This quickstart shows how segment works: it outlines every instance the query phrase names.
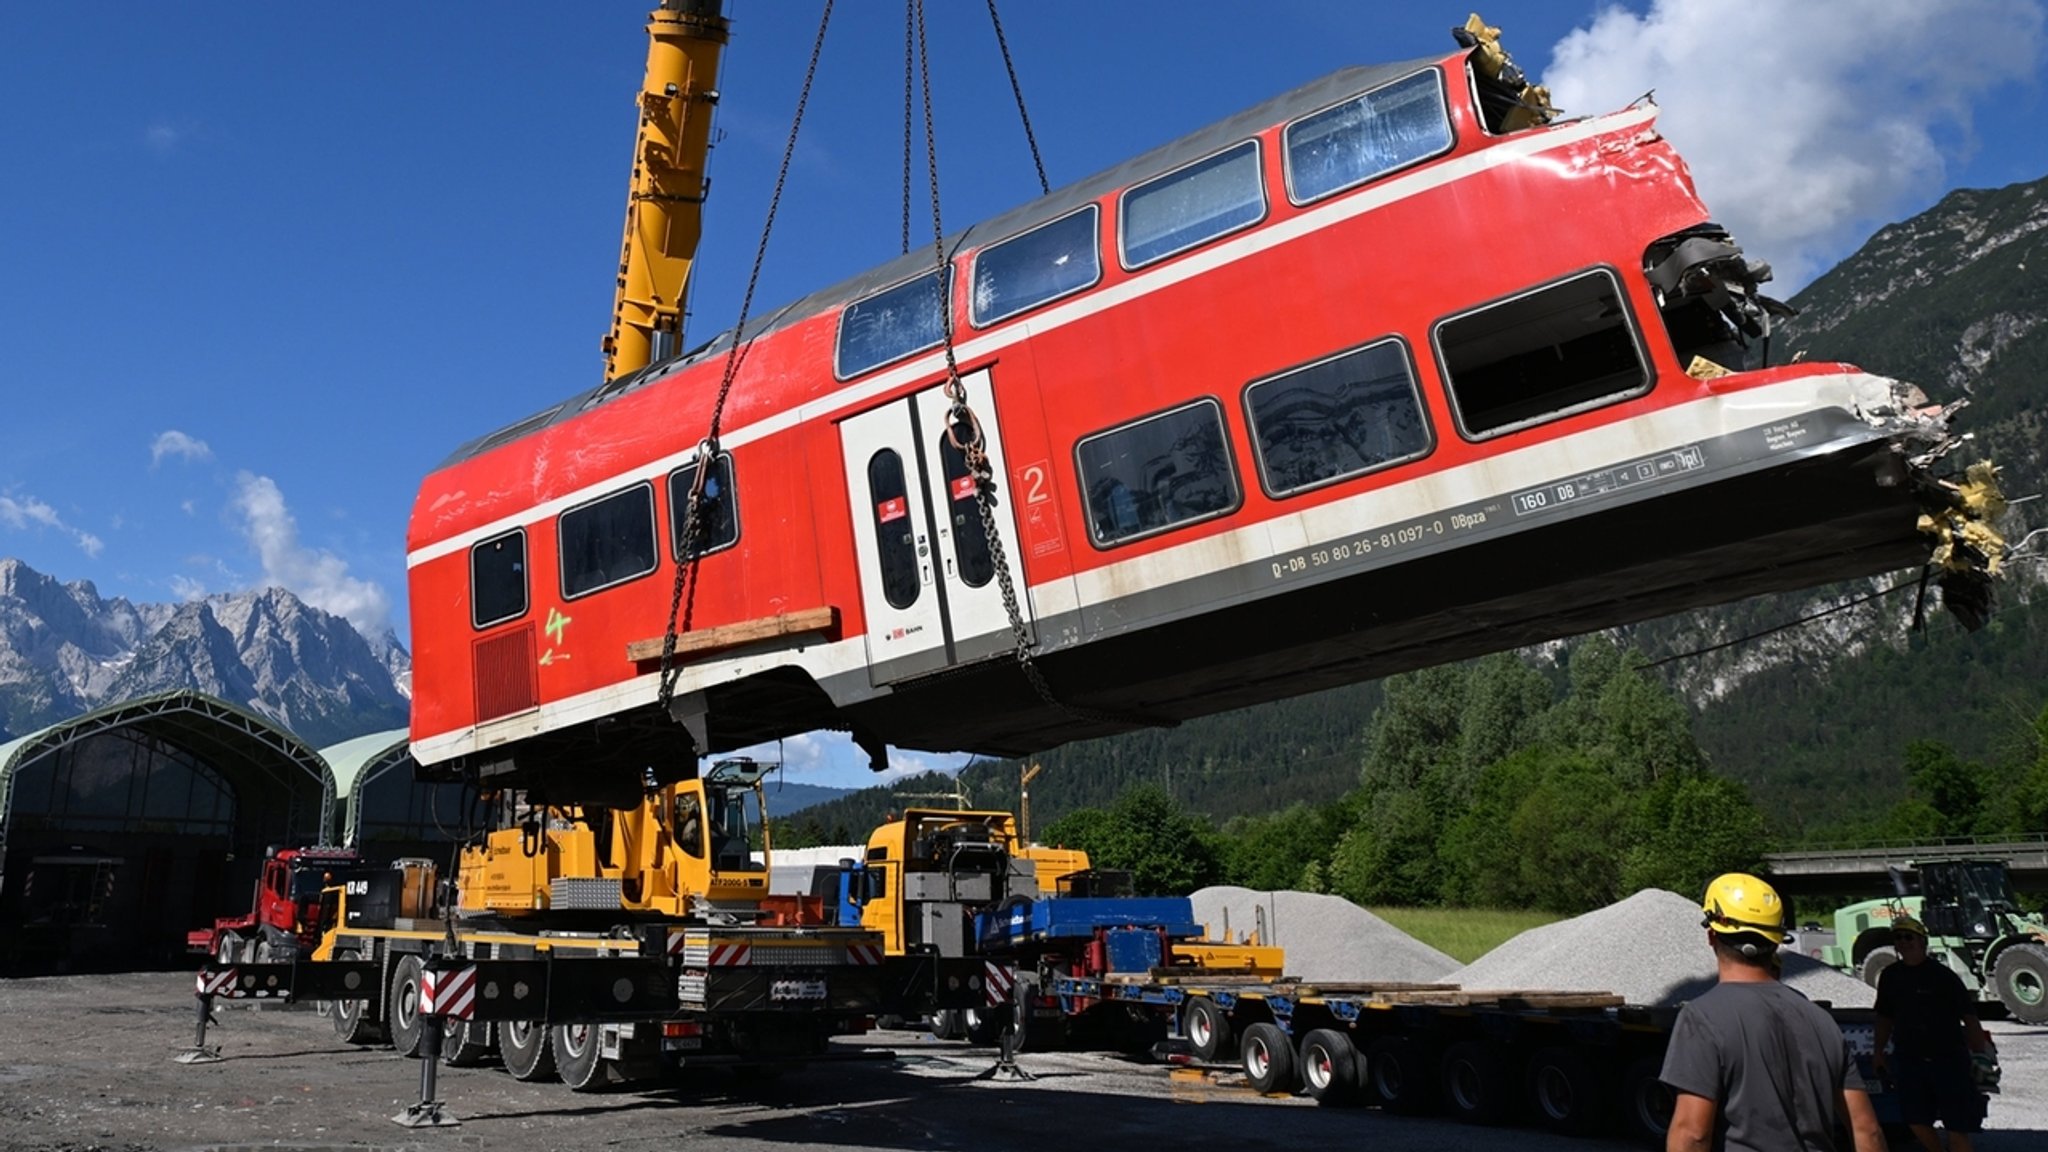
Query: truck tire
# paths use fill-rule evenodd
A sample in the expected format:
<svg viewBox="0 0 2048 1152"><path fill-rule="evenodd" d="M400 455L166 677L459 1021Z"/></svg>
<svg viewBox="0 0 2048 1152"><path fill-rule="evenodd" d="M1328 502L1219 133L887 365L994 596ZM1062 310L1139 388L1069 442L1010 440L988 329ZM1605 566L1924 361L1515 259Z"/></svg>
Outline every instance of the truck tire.
<svg viewBox="0 0 2048 1152"><path fill-rule="evenodd" d="M2011 944L2002 951L1993 966L1992 984L1998 998L2012 1018L2030 1025L2048 1024L2048 948L2038 943Z"/></svg>
<svg viewBox="0 0 2048 1152"><path fill-rule="evenodd" d="M1227 1062L1235 1052L1235 1038L1227 1015L1210 997L1198 996L1190 999L1184 1007L1182 1018L1182 1033L1189 1040L1194 1057L1204 1062Z"/></svg>
<svg viewBox="0 0 2048 1152"><path fill-rule="evenodd" d="M420 1047L423 1029L419 1008L419 980L423 965L417 955L404 955L393 963L386 999L385 1014L390 1040L395 1051L403 1057L415 1057Z"/></svg>
<svg viewBox="0 0 2048 1152"><path fill-rule="evenodd" d="M1366 1072L1373 1091L1387 1110L1396 1114L1415 1115L1427 1113L1434 1107L1437 1097L1436 1068L1422 1042L1405 1036L1379 1036L1368 1043L1365 1054Z"/></svg>
<svg viewBox="0 0 2048 1152"><path fill-rule="evenodd" d="M963 1011L957 1009L941 1009L932 1016L931 1031L934 1039L948 1041L964 1039L966 1034Z"/></svg>
<svg viewBox="0 0 2048 1152"><path fill-rule="evenodd" d="M1304 1089L1319 1105L1338 1107L1349 1106L1360 1102L1364 1087L1363 1059L1347 1034L1331 1029L1314 1029L1301 1040L1298 1065Z"/></svg>
<svg viewBox="0 0 2048 1152"><path fill-rule="evenodd" d="M513 1021L504 1023L498 1029L500 1051L507 1071L517 1080L531 1082L555 1078L557 1069L552 1046L551 1029L539 1022Z"/></svg>
<svg viewBox="0 0 2048 1152"><path fill-rule="evenodd" d="M216 964L224 966L239 963L241 956L241 938L236 932L226 932L216 942L214 958Z"/></svg>
<svg viewBox="0 0 2048 1152"><path fill-rule="evenodd" d="M444 1032L442 1052L443 1062L450 1067L474 1067L483 1064L494 1050L492 1025L487 1022L448 1019L443 1022Z"/></svg>
<svg viewBox="0 0 2048 1152"><path fill-rule="evenodd" d="M1012 1009L1011 1005L999 1005L986 1008L963 1010L961 1014L961 1026L964 1037L968 1043L978 1046L991 1047L999 1045L1004 1028L1009 1025ZM1017 1042L1018 1051L1023 1049L1023 1032L1021 1026ZM1020 1021L1029 1016L1019 1016Z"/></svg>
<svg viewBox="0 0 2048 1152"><path fill-rule="evenodd" d="M1893 947L1885 946L1871 950L1859 965L1859 974L1864 983L1873 988L1877 987L1882 972L1898 960L1897 952Z"/></svg>
<svg viewBox="0 0 2048 1152"><path fill-rule="evenodd" d="M1440 1068L1443 1099L1449 1112L1462 1122L1486 1125L1498 1125L1507 1122L1513 1113L1516 1096L1507 1055L1499 1045L1477 1040L1467 1040L1450 1045L1445 1051Z"/></svg>
<svg viewBox="0 0 2048 1152"><path fill-rule="evenodd" d="M1293 1094L1298 1087L1294 1046L1287 1034L1276 1024L1263 1021L1251 1025L1244 1030L1240 1046L1241 1061L1250 1087L1262 1094Z"/></svg>
<svg viewBox="0 0 2048 1152"><path fill-rule="evenodd" d="M1675 1104L1675 1094L1660 1079L1662 1062L1659 1057L1645 1056L1632 1061L1622 1076L1622 1102L1621 1117L1625 1131L1642 1142L1657 1148L1664 1147Z"/></svg>
<svg viewBox="0 0 2048 1152"><path fill-rule="evenodd" d="M557 1072L563 1083L575 1091L592 1091L606 1084L605 1063L601 1055L600 1025L581 1023L556 1025L552 1030L552 1042Z"/></svg>
<svg viewBox="0 0 2048 1152"><path fill-rule="evenodd" d="M1608 1076L1587 1052L1574 1048L1555 1046L1542 1048L1533 1053L1526 1067L1527 1092L1532 1114L1540 1126L1567 1136L1587 1136L1599 1133L1613 1110Z"/></svg>
<svg viewBox="0 0 2048 1152"><path fill-rule="evenodd" d="M343 1000L331 1002L330 1015L336 1035L345 1043L361 1045L379 1044L385 1041L387 1036L382 1017L381 997L373 997L359 1000ZM355 962L360 960L360 953L353 951L343 951L336 954L336 960Z"/></svg>

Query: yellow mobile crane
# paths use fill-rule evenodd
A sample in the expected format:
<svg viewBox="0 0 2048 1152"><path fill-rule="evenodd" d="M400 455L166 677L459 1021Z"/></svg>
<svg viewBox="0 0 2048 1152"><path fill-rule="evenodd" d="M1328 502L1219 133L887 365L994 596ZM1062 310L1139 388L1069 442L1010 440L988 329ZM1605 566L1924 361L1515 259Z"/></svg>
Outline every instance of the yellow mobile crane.
<svg viewBox="0 0 2048 1152"><path fill-rule="evenodd" d="M729 34L729 23L721 14L722 0L665 0L648 18L649 47L639 105L640 110L611 329L603 341L606 381L627 375L665 357L681 347L684 296L701 231L702 206L709 190L706 163L710 146L712 112L718 100L717 68Z"/></svg>

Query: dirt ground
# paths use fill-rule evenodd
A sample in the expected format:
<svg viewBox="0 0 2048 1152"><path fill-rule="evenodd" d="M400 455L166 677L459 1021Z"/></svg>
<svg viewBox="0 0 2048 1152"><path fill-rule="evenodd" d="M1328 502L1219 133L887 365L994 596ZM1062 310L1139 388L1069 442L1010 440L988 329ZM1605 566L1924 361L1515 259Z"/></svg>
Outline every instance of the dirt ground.
<svg viewBox="0 0 2048 1152"><path fill-rule="evenodd" d="M1366 1142L1410 1152L1526 1152L1626 1145L1567 1139L1525 1129L1474 1129L1440 1119L1405 1119L1372 1110L1332 1111L1303 1100L1264 1099L1229 1081L1096 1054L1027 1054L1021 1063L1039 1077L1027 1084L976 1079L993 1054L908 1033L878 1033L894 1060L816 1066L763 1083L710 1072L668 1087L573 1094L558 1084L521 1084L495 1068L442 1070L439 1093L460 1127L407 1131L389 1120L418 1098L420 1065L382 1050L339 1044L325 1019L306 1011L222 1006L221 1063L186 1067L171 1060L192 1042L193 1003L189 973L0 980L0 1148L12 1152L256 1149L653 1149L688 1140L692 1149L972 1149L976 1152L1045 1152L1082 1138L1099 1147L1155 1145L1287 1150ZM1998 1025L2006 1083L1979 1148L1999 1152L2048 1148L2048 1029Z"/></svg>

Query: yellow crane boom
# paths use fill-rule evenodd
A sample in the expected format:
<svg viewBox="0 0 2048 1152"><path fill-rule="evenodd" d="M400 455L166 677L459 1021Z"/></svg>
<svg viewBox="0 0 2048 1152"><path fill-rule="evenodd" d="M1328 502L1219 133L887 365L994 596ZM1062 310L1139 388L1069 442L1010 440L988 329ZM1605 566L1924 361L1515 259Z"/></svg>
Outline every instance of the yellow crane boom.
<svg viewBox="0 0 2048 1152"><path fill-rule="evenodd" d="M729 22L721 15L722 0L665 0L648 16L648 50L611 329L603 343L606 381L634 372L680 346L684 295L701 231L702 205L709 188L705 170L710 141L712 110L717 101L717 67L729 33Z"/></svg>

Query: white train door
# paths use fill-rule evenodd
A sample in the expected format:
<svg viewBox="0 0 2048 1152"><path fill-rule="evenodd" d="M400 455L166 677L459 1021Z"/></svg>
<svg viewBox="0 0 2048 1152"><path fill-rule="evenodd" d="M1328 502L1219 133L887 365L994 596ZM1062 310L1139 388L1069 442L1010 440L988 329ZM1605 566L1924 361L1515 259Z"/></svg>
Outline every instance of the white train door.
<svg viewBox="0 0 2048 1152"><path fill-rule="evenodd" d="M975 485L946 431L947 402L942 388L935 387L842 421L841 435L860 571L871 682L880 685L1013 650L1015 641L980 512ZM1007 475L987 370L962 377L969 406L978 420L997 480ZM999 490L993 518L1028 635L1030 612L1021 572L1012 494Z"/></svg>

